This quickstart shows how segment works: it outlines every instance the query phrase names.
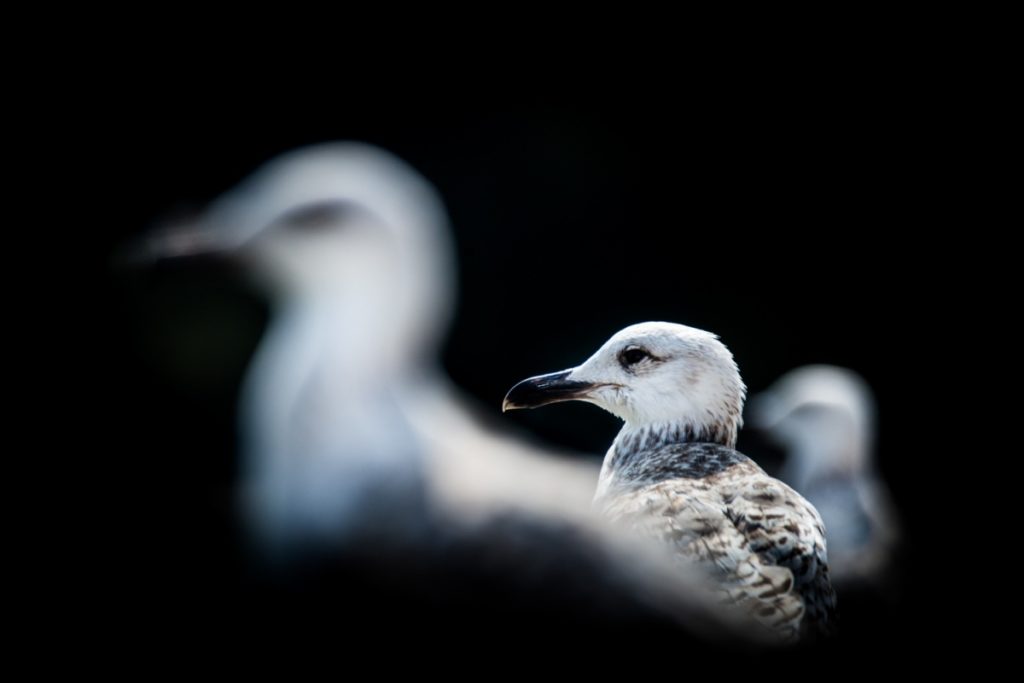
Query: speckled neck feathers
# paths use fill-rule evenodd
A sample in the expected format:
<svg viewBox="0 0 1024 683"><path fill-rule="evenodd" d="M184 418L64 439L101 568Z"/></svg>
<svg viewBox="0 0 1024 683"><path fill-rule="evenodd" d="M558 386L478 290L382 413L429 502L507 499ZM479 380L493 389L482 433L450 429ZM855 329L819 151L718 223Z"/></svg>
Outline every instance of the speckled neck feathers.
<svg viewBox="0 0 1024 683"><path fill-rule="evenodd" d="M668 445L688 443L714 443L733 448L736 442L738 427L735 420L728 424L716 423L701 425L694 425L683 421L672 423L659 423L647 424L637 427L625 425L616 438L613 445L619 457L626 457L636 453Z"/></svg>
<svg viewBox="0 0 1024 683"><path fill-rule="evenodd" d="M631 479L631 474L646 468L644 463L657 453L664 454L671 452L676 459L686 459L690 453L704 452L689 446L707 445L723 452L732 452L737 437L738 420L732 420L727 424L717 423L695 426L683 421L671 423L654 423L635 427L627 424L619 433L608 452L603 465L597 494L598 498L605 494L613 484L613 478L620 485L623 479Z"/></svg>

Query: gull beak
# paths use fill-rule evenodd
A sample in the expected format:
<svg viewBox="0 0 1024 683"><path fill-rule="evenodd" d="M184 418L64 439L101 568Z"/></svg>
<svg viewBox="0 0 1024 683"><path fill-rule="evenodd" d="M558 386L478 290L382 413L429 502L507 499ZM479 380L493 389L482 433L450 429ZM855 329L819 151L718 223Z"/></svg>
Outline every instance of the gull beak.
<svg viewBox="0 0 1024 683"><path fill-rule="evenodd" d="M191 260L197 257L227 258L236 249L219 232L198 224L180 224L154 231L121 248L114 256L116 264L131 267L148 267L163 261Z"/></svg>
<svg viewBox="0 0 1024 683"><path fill-rule="evenodd" d="M761 431L768 431L777 425L786 414L780 399L771 392L767 391L755 396L748 402L745 413L749 427Z"/></svg>
<svg viewBox="0 0 1024 683"><path fill-rule="evenodd" d="M586 398L592 390L600 386L589 382L574 381L568 379L574 369L570 369L554 373L528 378L515 385L505 396L502 406L502 411L538 407L553 403Z"/></svg>

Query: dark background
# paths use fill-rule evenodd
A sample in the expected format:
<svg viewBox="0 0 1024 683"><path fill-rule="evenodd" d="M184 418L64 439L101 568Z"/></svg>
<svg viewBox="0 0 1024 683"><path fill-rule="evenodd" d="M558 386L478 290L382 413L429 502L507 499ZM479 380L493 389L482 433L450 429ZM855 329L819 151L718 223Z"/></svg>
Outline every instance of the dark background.
<svg viewBox="0 0 1024 683"><path fill-rule="evenodd" d="M615 419L591 406L572 404L502 416L499 407L505 391L523 377L575 365L622 326L645 320L671 320L714 331L733 351L752 395L798 364L829 363L850 367L868 379L879 401L879 464L911 531L886 596L849 600L846 642L879 648L918 626L914 613L915 460L905 455L914 440L901 425L917 389L905 353L922 289L907 265L918 258L916 242L901 236L922 204L936 199L925 174L936 152L913 96L894 83L855 91L817 79L788 84L768 79L757 88L722 89L645 99L638 93L612 93L591 98L521 98L449 101L420 95L387 99L368 93L302 95L300 108L280 106L291 94L284 88L269 99L236 92L204 105L162 95L144 97L119 114L123 132L104 146L109 187L117 190L106 229L110 251L168 220L197 210L267 160L299 145L350 138L380 145L410 162L435 185L446 202L457 243L460 281L457 317L442 358L451 377L502 424L584 452L603 453L619 427ZM147 271L110 268L107 375L116 403L109 412L115 448L109 461L118 496L110 512L111 543L124 557L114 582L143 602L154 601L171 612L194 604L215 605L213 623L229 623L238 585L249 585L232 511L231 488L236 471L234 411L240 379L267 320L266 304L229 267L207 263L162 264ZM739 447L770 465L779 454L747 433Z"/></svg>

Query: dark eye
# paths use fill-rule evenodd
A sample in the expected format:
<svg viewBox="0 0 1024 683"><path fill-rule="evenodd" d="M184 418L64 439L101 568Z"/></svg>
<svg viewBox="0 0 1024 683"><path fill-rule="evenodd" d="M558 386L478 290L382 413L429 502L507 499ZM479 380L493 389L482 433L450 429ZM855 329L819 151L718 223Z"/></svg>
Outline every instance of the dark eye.
<svg viewBox="0 0 1024 683"><path fill-rule="evenodd" d="M292 232L313 233L343 225L347 219L359 213L360 208L353 204L342 201L326 201L309 204L288 210L273 223Z"/></svg>
<svg viewBox="0 0 1024 683"><path fill-rule="evenodd" d="M650 354L642 348L632 347L622 351L619 356L620 363L625 367L629 367L638 363L645 359L650 357Z"/></svg>

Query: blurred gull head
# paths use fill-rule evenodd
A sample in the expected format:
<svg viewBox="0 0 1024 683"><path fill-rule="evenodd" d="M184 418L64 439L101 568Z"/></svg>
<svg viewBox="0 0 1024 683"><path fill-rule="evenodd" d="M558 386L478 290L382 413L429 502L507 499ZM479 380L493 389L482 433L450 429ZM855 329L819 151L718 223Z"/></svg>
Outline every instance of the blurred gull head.
<svg viewBox="0 0 1024 683"><path fill-rule="evenodd" d="M273 159L209 207L195 224L158 235L151 241L150 251L160 257L216 252L241 260L279 309L293 306L330 308L334 319L365 326L360 336L373 344L372 355L394 360L431 357L452 317L454 294L454 260L446 213L434 188L405 162L382 150L362 143L342 142L299 149Z"/></svg>
<svg viewBox="0 0 1024 683"><path fill-rule="evenodd" d="M749 417L754 426L767 432L791 453L792 462L786 462L796 486L820 476L839 474L853 475L871 467L875 416L874 402L867 382L851 371L840 367L824 365L812 365L799 368L785 375L751 402Z"/></svg>

